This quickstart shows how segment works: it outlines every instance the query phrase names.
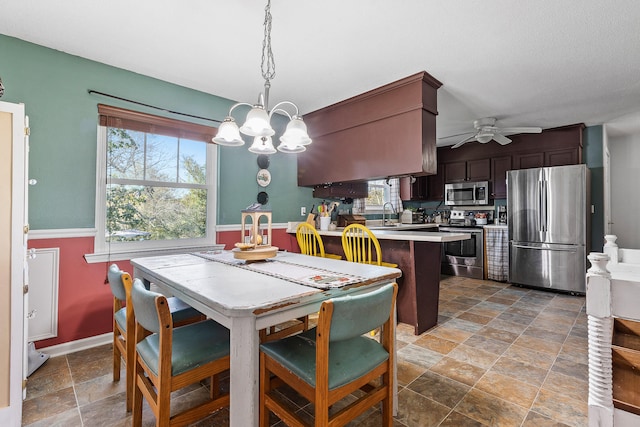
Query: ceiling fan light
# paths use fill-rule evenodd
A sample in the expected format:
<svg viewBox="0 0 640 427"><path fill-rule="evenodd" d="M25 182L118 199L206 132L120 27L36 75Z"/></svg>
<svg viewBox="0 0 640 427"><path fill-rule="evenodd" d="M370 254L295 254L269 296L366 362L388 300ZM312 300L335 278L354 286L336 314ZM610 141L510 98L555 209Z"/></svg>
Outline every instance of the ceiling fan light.
<svg viewBox="0 0 640 427"><path fill-rule="evenodd" d="M479 134L476 138L477 141L481 143L486 143L492 140L493 138L493 134Z"/></svg>
<svg viewBox="0 0 640 427"><path fill-rule="evenodd" d="M255 137L252 146L248 150L253 153L258 154L273 154L277 152L273 145L271 136L262 136L260 137Z"/></svg>
<svg viewBox="0 0 640 427"><path fill-rule="evenodd" d="M237 125L235 121L231 116L227 116L221 124L218 129L216 136L211 140L215 143L219 145L230 146L240 146L244 145L244 141L241 136Z"/></svg>
<svg viewBox="0 0 640 427"><path fill-rule="evenodd" d="M266 137L274 135L275 133L269 122L269 116L265 109L262 105L254 105L247 115L245 122L240 130L243 134L256 137Z"/></svg>

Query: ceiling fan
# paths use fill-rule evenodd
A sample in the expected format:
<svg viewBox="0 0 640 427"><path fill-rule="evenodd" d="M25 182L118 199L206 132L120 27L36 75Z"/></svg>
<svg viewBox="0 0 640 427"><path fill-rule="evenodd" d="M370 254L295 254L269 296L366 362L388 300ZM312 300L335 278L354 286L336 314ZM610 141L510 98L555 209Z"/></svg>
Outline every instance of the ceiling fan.
<svg viewBox="0 0 640 427"><path fill-rule="evenodd" d="M475 140L481 143L486 143L493 140L504 146L512 141L504 134L533 133L538 133L542 132L542 128L538 127L505 127L503 128L496 126L496 118L484 118L473 121L473 124L475 131L452 135L448 137L458 136L472 134L451 147L453 149L457 148L468 142Z"/></svg>

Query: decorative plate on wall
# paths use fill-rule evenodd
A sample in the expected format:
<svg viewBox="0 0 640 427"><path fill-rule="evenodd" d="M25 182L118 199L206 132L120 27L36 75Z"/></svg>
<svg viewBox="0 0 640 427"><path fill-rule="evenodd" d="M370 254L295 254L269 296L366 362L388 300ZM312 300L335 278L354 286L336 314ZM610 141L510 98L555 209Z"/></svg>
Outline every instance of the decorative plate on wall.
<svg viewBox="0 0 640 427"><path fill-rule="evenodd" d="M270 172L266 169L260 169L257 174L257 182L261 187L265 187L269 185L271 181L271 176Z"/></svg>
<svg viewBox="0 0 640 427"><path fill-rule="evenodd" d="M257 196L257 202L263 205L265 205L268 203L269 197L267 193L265 192L259 192Z"/></svg>
<svg viewBox="0 0 640 427"><path fill-rule="evenodd" d="M257 158L257 163L260 169L266 169L268 168L270 164L270 160L269 156L264 154L260 154Z"/></svg>

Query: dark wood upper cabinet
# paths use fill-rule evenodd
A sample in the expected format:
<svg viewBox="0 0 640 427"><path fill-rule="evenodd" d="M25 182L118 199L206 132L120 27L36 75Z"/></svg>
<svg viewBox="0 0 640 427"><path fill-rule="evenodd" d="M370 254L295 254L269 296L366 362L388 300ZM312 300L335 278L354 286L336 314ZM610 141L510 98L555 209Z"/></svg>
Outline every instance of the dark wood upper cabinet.
<svg viewBox="0 0 640 427"><path fill-rule="evenodd" d="M306 151L298 155L298 186L314 186L340 182L361 181L408 175L421 176L435 174L437 169L436 142L437 90L442 84L425 71L305 115L304 119L313 142L308 146Z"/></svg>
<svg viewBox="0 0 640 427"><path fill-rule="evenodd" d="M400 179L400 194L401 200L425 200L427 197L427 177L414 177L415 181L411 183L412 177L404 177Z"/></svg>
<svg viewBox="0 0 640 427"><path fill-rule="evenodd" d="M339 199L354 198L366 198L368 195L368 182L351 182L349 183L336 183L332 185L320 186L315 187L313 191L313 197L316 198Z"/></svg>
<svg viewBox="0 0 640 427"><path fill-rule="evenodd" d="M465 161L453 162L444 164L445 176L445 183L465 181L475 181L490 180L490 161L489 157L484 159L480 159Z"/></svg>
<svg viewBox="0 0 640 427"><path fill-rule="evenodd" d="M472 181L479 181L488 180L491 178L490 167L490 159L485 159L473 160L467 161L467 180Z"/></svg>
<svg viewBox="0 0 640 427"><path fill-rule="evenodd" d="M457 162L447 163L443 165L444 171L444 177L446 183L453 182L466 181L466 162L464 161Z"/></svg>
<svg viewBox="0 0 640 427"><path fill-rule="evenodd" d="M442 167L438 167L438 174L426 177L427 183L427 200L434 201L444 201L444 173Z"/></svg>
<svg viewBox="0 0 640 427"><path fill-rule="evenodd" d="M441 147L437 149L439 174L427 177L427 200L443 200L444 193L443 182L476 181L489 180L491 184L491 199L503 199L507 197L506 174L507 170L523 169L539 167L578 164L582 163L582 134L584 127L583 123L558 128L548 129L539 134L522 134L510 136L512 143L503 146L493 142L485 144L469 143L455 150L448 147Z"/></svg>
<svg viewBox="0 0 640 427"><path fill-rule="evenodd" d="M492 184L491 191L491 198L496 199L503 199L507 197L506 173L510 170L512 170L512 155L496 157L491 158L491 180Z"/></svg>
<svg viewBox="0 0 640 427"><path fill-rule="evenodd" d="M514 169L524 169L540 167L544 167L544 152L535 152L537 153L515 154L513 157L513 163Z"/></svg>
<svg viewBox="0 0 640 427"><path fill-rule="evenodd" d="M581 157L578 148L568 148L566 149L554 150L545 152L545 158L544 162L545 166L560 166L577 164L581 162Z"/></svg>

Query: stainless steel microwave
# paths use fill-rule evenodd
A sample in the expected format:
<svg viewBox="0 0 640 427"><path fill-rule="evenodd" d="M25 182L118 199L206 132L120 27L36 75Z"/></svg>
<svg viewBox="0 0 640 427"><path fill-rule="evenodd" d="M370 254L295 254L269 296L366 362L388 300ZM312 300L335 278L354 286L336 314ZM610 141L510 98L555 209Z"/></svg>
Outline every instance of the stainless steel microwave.
<svg viewBox="0 0 640 427"><path fill-rule="evenodd" d="M445 184L445 205L461 205L465 206L474 205L489 205L489 185L488 181L479 181L477 182L465 182Z"/></svg>

